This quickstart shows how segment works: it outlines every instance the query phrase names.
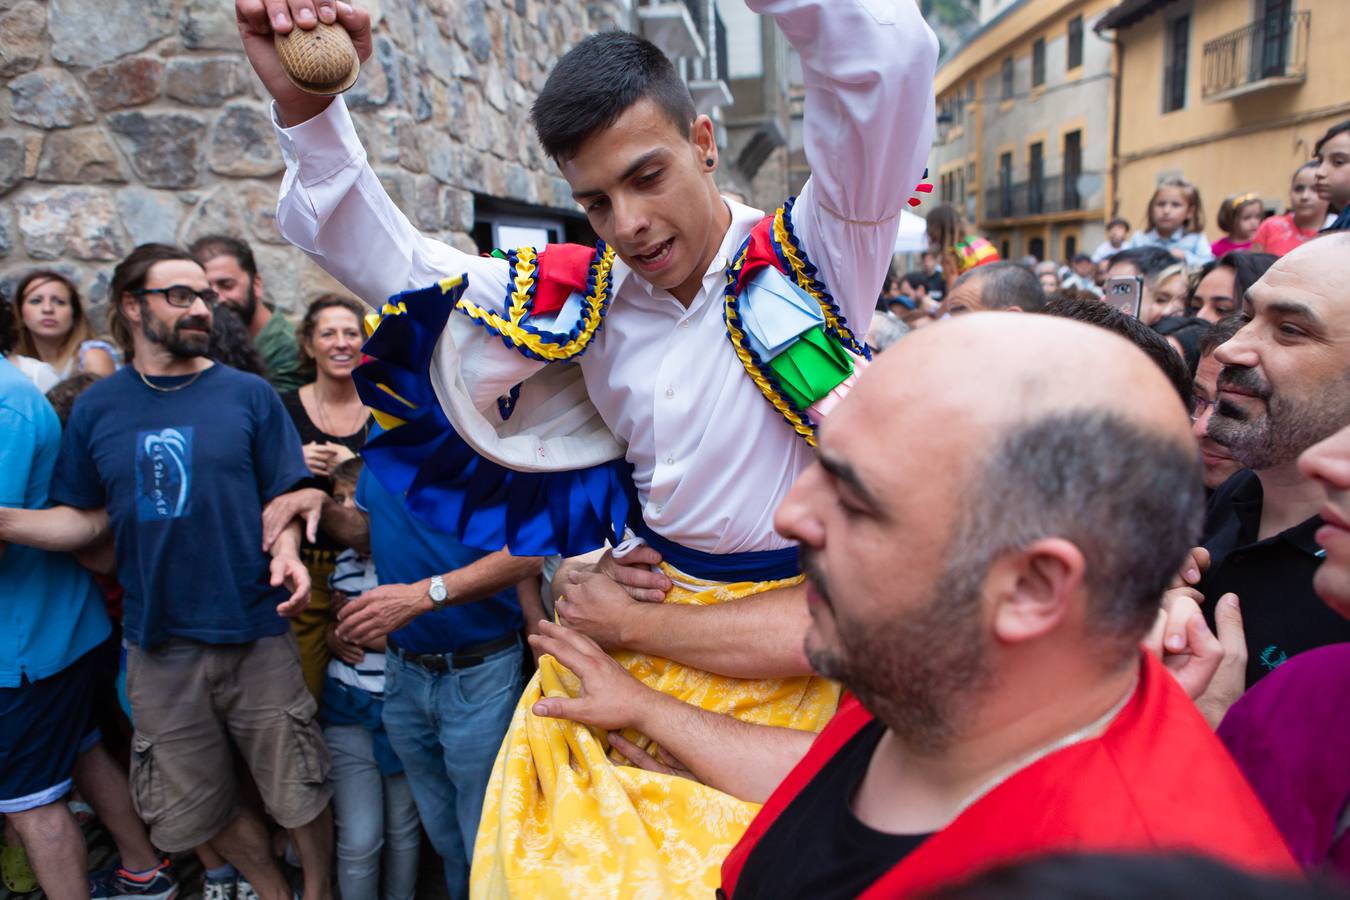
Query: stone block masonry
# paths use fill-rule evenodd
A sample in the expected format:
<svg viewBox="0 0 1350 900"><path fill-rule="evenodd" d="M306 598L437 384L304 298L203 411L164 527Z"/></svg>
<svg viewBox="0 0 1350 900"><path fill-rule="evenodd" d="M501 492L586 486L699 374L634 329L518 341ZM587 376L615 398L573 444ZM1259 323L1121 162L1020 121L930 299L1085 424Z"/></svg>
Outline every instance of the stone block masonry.
<svg viewBox="0 0 1350 900"><path fill-rule="evenodd" d="M0 4L0 284L8 297L24 271L38 266L63 270L79 283L97 323L103 321L112 266L137 244L149 241L186 243L210 231L242 235L255 248L269 299L292 317L321 292L341 289L299 251L284 243L275 226L275 206L284 166L270 127L268 103L239 46L231 0L13 0ZM625 0L374 0L376 49L347 99L375 171L405 213L424 232L471 250L475 194L570 210L570 191L538 147L528 121L529 106L557 57L591 31L631 24Z"/></svg>

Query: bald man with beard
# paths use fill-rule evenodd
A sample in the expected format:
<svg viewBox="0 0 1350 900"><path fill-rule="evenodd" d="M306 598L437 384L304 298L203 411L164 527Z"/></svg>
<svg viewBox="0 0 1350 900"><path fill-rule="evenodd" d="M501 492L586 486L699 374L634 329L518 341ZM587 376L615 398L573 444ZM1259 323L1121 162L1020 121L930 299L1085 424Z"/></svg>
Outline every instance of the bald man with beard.
<svg viewBox="0 0 1350 900"><path fill-rule="evenodd" d="M533 710L614 731L630 727L659 745L649 757L616 733L609 740L638 766L680 770L723 790L767 804L723 866L723 894L732 898L894 896L915 893L1011 859L1058 850L1194 851L1258 871L1293 871L1294 864L1265 812L1176 680L1140 643L1158 618L1160 599L1199 527L1204 489L1187 415L1172 386L1145 355L1122 339L1090 325L1048 318L972 314L911 336L880 358L822 427L819 458L800 478L777 512L777 530L800 542L811 622L804 643L813 666L852 693L820 736L717 717L641 686L580 634L550 625L530 641L568 666L583 682L580 698L544 698ZM896 458L945 460L941 467L895 467Z"/></svg>

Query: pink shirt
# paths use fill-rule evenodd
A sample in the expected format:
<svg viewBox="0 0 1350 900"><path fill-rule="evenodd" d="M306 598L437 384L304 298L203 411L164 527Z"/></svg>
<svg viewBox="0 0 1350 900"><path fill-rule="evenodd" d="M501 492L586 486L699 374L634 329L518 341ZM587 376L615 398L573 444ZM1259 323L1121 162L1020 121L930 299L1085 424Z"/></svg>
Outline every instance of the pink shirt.
<svg viewBox="0 0 1350 900"><path fill-rule="evenodd" d="M1215 258L1221 257L1229 252L1250 250L1253 241L1249 241L1244 243L1239 243L1226 236L1211 244L1211 250Z"/></svg>
<svg viewBox="0 0 1350 900"><path fill-rule="evenodd" d="M1252 240L1252 249L1262 252L1270 253L1281 256L1291 251L1317 234L1319 229L1316 225L1307 231L1301 230L1295 225L1293 213L1266 218L1258 229Z"/></svg>

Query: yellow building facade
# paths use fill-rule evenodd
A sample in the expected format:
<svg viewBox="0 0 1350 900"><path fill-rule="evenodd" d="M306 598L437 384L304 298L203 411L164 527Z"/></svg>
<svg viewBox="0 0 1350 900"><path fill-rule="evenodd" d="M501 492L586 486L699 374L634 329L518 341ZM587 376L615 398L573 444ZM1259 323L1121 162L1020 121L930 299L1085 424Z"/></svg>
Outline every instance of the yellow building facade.
<svg viewBox="0 0 1350 900"><path fill-rule="evenodd" d="M982 5L982 26L941 66L936 79L939 125L929 167L937 201L952 203L964 211L966 218L993 241L1005 258L1034 257L1066 261L1078 252L1090 252L1102 240L1107 204L1107 174L1110 158L1112 46L1094 27L1100 18L1114 7L1114 0L1015 0Z"/></svg>
<svg viewBox="0 0 1350 900"><path fill-rule="evenodd" d="M1297 167L1311 158L1314 144L1327 128L1350 117L1350 58L1344 43L1350 32L1350 0L1127 0L1114 6L1097 24L1098 32L1114 41L1113 158L1107 185L1107 209L1143 228L1147 203L1159 178L1180 174L1198 186L1207 214L1206 234L1213 240L1223 236L1214 220L1223 197L1254 190L1272 210L1285 211L1290 177Z"/></svg>

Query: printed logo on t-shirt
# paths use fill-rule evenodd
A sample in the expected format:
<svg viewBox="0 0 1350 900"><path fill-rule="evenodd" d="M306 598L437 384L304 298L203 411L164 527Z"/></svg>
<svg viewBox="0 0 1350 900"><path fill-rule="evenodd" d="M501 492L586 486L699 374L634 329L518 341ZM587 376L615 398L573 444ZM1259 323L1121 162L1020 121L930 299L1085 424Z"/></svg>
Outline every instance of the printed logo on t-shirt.
<svg viewBox="0 0 1350 900"><path fill-rule="evenodd" d="M154 521L181 517L189 514L192 474L192 445L194 429L190 426L138 433L136 451L137 512L139 521Z"/></svg>

